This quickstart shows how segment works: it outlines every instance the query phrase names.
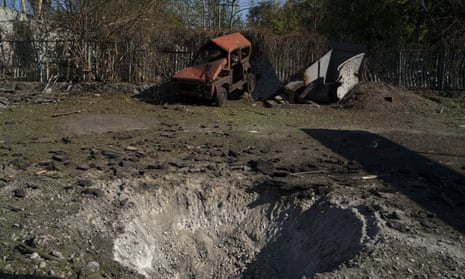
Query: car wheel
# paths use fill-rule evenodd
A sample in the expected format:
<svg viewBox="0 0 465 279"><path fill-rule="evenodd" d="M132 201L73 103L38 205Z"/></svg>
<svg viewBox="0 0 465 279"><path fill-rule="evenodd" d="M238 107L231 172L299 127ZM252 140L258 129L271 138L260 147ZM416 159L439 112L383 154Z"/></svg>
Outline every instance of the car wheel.
<svg viewBox="0 0 465 279"><path fill-rule="evenodd" d="M247 76L247 83L246 88L247 92L251 95L253 95L254 92L256 87L256 78L254 74L249 73Z"/></svg>
<svg viewBox="0 0 465 279"><path fill-rule="evenodd" d="M219 89L218 89L215 97L216 105L219 107L224 106L226 104L227 98L227 92L226 88L222 87Z"/></svg>

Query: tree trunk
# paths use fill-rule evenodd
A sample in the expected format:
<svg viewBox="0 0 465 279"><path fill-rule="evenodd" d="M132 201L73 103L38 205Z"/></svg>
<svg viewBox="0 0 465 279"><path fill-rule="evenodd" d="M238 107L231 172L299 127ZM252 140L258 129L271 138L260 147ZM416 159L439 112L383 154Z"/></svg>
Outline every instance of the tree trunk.
<svg viewBox="0 0 465 279"><path fill-rule="evenodd" d="M206 30L206 0L202 0L202 27L205 32Z"/></svg>
<svg viewBox="0 0 465 279"><path fill-rule="evenodd" d="M40 18L41 16L42 8L43 0L38 0L38 5L37 10L36 17Z"/></svg>
<svg viewBox="0 0 465 279"><path fill-rule="evenodd" d="M233 27L234 18L236 11L237 0L232 0L231 3L231 11L229 23L229 28L232 29Z"/></svg>
<svg viewBox="0 0 465 279"><path fill-rule="evenodd" d="M220 0L217 1L217 6L218 10L217 8L218 16L217 20L218 22L218 30L222 29L221 28L221 9Z"/></svg>
<svg viewBox="0 0 465 279"><path fill-rule="evenodd" d="M21 0L22 12L24 14L26 14L26 5L25 0Z"/></svg>

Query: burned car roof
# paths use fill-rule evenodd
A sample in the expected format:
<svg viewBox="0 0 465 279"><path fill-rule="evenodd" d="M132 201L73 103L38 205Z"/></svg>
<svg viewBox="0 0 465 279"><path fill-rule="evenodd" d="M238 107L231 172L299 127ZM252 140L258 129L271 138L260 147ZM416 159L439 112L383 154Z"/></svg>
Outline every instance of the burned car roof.
<svg viewBox="0 0 465 279"><path fill-rule="evenodd" d="M213 42L220 47L228 52L230 52L236 49L243 47L251 46L251 42L248 40L241 34L237 32L238 33L234 33L215 38L211 39L212 43Z"/></svg>

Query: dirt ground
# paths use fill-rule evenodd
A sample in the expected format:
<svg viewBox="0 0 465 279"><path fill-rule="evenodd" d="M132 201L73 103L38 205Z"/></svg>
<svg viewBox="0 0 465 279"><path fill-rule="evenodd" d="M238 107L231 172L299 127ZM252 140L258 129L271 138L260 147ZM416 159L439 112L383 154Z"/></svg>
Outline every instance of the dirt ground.
<svg viewBox="0 0 465 279"><path fill-rule="evenodd" d="M0 278L465 278L465 98L461 97L444 97L436 92L412 92L377 82L359 85L342 103L317 108L300 106L266 108L259 102L236 100L221 108L204 105L172 102L160 105L153 88L127 85L88 86L69 91L53 89L40 92L40 86L3 84L0 95Z"/></svg>

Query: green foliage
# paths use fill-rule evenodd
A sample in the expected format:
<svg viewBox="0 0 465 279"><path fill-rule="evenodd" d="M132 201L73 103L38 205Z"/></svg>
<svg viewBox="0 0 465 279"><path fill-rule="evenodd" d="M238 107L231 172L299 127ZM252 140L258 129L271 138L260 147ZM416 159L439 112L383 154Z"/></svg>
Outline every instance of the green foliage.
<svg viewBox="0 0 465 279"><path fill-rule="evenodd" d="M279 34L283 34L311 30L316 32L316 25L320 17L320 0L290 0L282 4L278 1L269 0L265 2L260 2L258 5L251 8L248 15L249 24L256 28L268 28Z"/></svg>
<svg viewBox="0 0 465 279"><path fill-rule="evenodd" d="M400 20L400 11L397 1L381 1L361 0L355 1L333 0L327 0L324 4L325 15L322 24L321 30L325 33L329 34L331 39L335 40L362 43L375 47L381 47L387 45L397 45L402 43Z"/></svg>
<svg viewBox="0 0 465 279"><path fill-rule="evenodd" d="M427 45L432 47L448 45L463 46L465 34L465 2L461 0L381 0L377 1L367 0L289 0L284 2L268 0L270 1L261 2L250 10L249 17L249 24L257 28L268 28L279 34L307 31L312 31L328 35L332 41L343 41L366 44L371 49L414 47L418 45Z"/></svg>

